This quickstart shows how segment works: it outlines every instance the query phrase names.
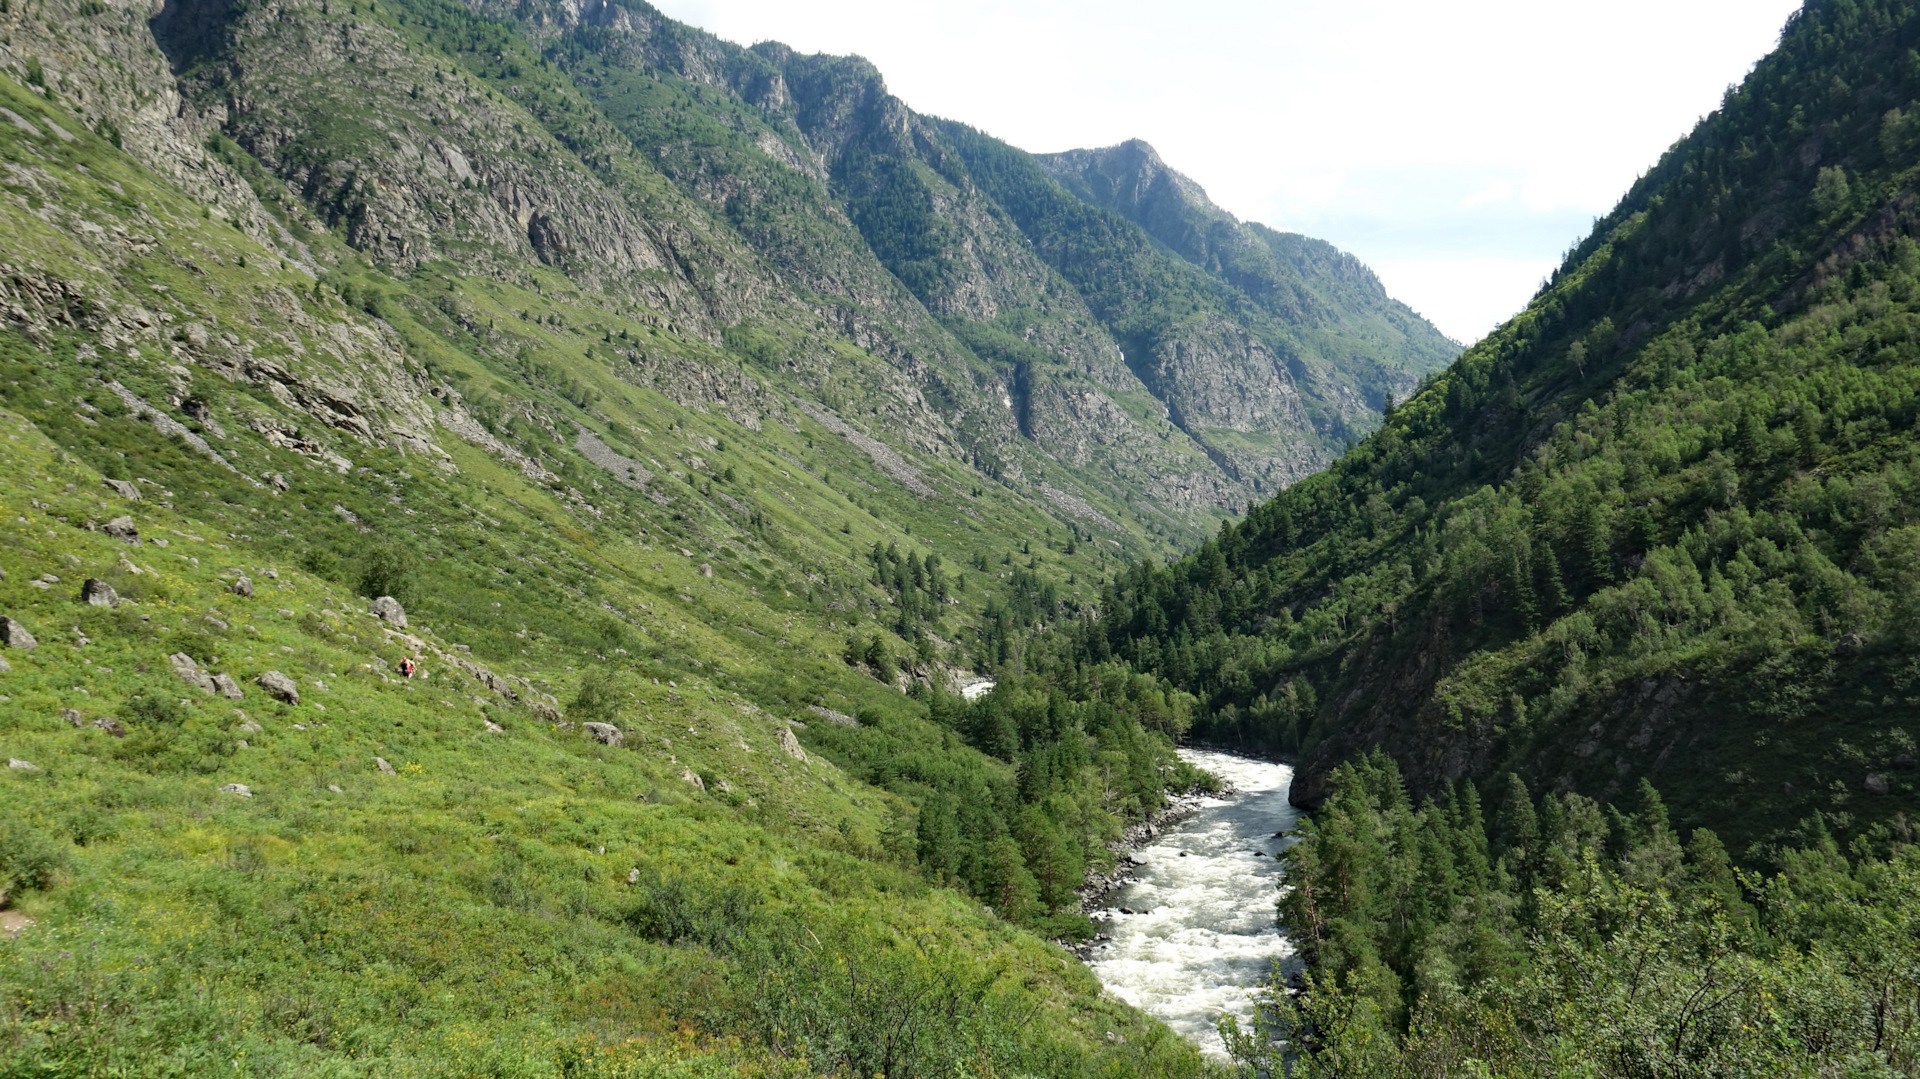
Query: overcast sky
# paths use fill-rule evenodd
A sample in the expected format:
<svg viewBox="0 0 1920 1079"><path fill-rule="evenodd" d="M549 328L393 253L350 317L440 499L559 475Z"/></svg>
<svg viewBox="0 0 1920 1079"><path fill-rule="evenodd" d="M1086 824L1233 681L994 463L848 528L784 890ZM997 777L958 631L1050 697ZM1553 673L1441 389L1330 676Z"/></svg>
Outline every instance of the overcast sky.
<svg viewBox="0 0 1920 1079"><path fill-rule="evenodd" d="M743 44L777 39L805 52L859 53L880 66L892 91L918 111L964 121L1031 151L1046 152L1144 138L1227 209L1248 220L1327 239L1370 263L1393 293L1462 341L1472 342L1519 309L1565 250L1773 44L1798 0L1452 0L940 0L655 0L666 13Z"/></svg>

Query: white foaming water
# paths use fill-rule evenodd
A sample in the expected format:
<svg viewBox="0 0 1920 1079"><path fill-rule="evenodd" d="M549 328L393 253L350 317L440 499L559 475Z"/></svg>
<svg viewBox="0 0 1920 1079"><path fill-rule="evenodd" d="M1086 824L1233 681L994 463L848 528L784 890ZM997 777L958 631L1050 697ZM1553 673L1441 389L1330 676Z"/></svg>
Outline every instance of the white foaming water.
<svg viewBox="0 0 1920 1079"><path fill-rule="evenodd" d="M1273 856L1289 843L1274 834L1293 829L1298 812L1286 803L1292 768L1217 752L1180 749L1180 757L1225 779L1236 791L1224 798L1205 798L1197 812L1171 826L1141 850L1148 862L1134 871L1135 880L1108 895L1106 909L1093 915L1113 939L1090 954L1087 964L1114 994L1157 1018L1211 1054L1224 1055L1224 1047L1213 1025L1221 1013L1233 1014L1247 1030L1254 1009L1248 992L1267 978L1274 961L1293 955L1293 948L1277 929L1275 903L1280 870ZM1122 914L1120 907L1149 913Z"/></svg>

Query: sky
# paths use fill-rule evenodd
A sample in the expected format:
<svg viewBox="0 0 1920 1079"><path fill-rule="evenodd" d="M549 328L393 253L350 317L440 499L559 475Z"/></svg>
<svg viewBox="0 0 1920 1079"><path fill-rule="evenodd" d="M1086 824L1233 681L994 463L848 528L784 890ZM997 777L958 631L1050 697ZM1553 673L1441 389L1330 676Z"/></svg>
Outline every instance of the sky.
<svg viewBox="0 0 1920 1079"><path fill-rule="evenodd" d="M1142 138L1240 218L1325 239L1368 262L1392 293L1464 343L1475 341L1522 307L1564 252L1773 45L1796 0L1185 0L664 0L655 1L665 13L739 43L779 40L802 51L862 55L878 65L892 91L918 112L963 121L1030 151L1048 152Z"/></svg>

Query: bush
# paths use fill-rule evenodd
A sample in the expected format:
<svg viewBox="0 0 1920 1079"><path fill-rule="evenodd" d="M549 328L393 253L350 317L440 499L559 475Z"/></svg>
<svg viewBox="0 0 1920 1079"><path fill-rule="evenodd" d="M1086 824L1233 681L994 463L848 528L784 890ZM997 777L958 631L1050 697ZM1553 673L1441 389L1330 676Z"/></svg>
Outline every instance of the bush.
<svg viewBox="0 0 1920 1079"><path fill-rule="evenodd" d="M368 551L361 561L359 587L361 593L369 598L388 596L400 601L403 605L413 602L415 563L411 550L392 544L381 544Z"/></svg>
<svg viewBox="0 0 1920 1079"><path fill-rule="evenodd" d="M11 892L16 888L35 890L47 888L55 874L67 865L68 855L59 845L31 826L13 821L0 820L0 894Z"/></svg>

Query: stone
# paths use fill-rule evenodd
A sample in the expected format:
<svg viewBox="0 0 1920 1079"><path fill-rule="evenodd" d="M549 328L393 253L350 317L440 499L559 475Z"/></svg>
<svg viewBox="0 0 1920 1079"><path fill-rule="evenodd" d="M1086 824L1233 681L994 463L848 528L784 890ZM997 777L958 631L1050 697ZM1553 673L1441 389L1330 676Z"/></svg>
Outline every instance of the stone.
<svg viewBox="0 0 1920 1079"><path fill-rule="evenodd" d="M618 728L610 724L598 722L587 722L582 725L586 733L602 744L616 747L624 745L624 736Z"/></svg>
<svg viewBox="0 0 1920 1079"><path fill-rule="evenodd" d="M713 570L710 564L706 563L702 563L699 568L699 572L703 578L711 578L713 575Z"/></svg>
<svg viewBox="0 0 1920 1079"><path fill-rule="evenodd" d="M122 497L130 501L138 502L143 500L137 484L127 481L112 479L104 479L103 483Z"/></svg>
<svg viewBox="0 0 1920 1079"><path fill-rule="evenodd" d="M371 601L369 605L370 613L397 628L406 629L408 624L402 605L391 596L382 596Z"/></svg>
<svg viewBox="0 0 1920 1079"><path fill-rule="evenodd" d="M261 732L263 728L244 711L236 710L235 714L242 720L237 730L246 733L256 733Z"/></svg>
<svg viewBox="0 0 1920 1079"><path fill-rule="evenodd" d="M778 738L781 749L794 759L805 762L808 757L791 728L783 725L779 730Z"/></svg>
<svg viewBox="0 0 1920 1079"><path fill-rule="evenodd" d="M641 871L636 867L630 869L627 880L628 885L634 885L638 884L641 878Z"/></svg>
<svg viewBox="0 0 1920 1079"><path fill-rule="evenodd" d="M258 676L255 681L268 695L287 704L294 705L299 704L299 694L295 682L285 674L276 670L269 670Z"/></svg>
<svg viewBox="0 0 1920 1079"><path fill-rule="evenodd" d="M1892 758L1891 763L1898 768L1910 770L1920 766L1920 759L1910 753L1899 753Z"/></svg>
<svg viewBox="0 0 1920 1079"><path fill-rule="evenodd" d="M244 698L244 693L236 681L229 674L221 673L212 676L213 688L219 695L232 700L240 700Z"/></svg>
<svg viewBox="0 0 1920 1079"><path fill-rule="evenodd" d="M284 492L290 489L290 484L285 475L277 472L269 475L268 480L269 484L276 490Z"/></svg>
<svg viewBox="0 0 1920 1079"><path fill-rule="evenodd" d="M562 718L558 710L543 702L533 700L530 704L530 709L535 718L546 722L558 724Z"/></svg>
<svg viewBox="0 0 1920 1079"><path fill-rule="evenodd" d="M12 669L7 660L0 656L0 673L9 673Z"/></svg>
<svg viewBox="0 0 1920 1079"><path fill-rule="evenodd" d="M25 651L29 651L37 647L37 641L24 625L9 617L0 616L0 645Z"/></svg>
<svg viewBox="0 0 1920 1079"><path fill-rule="evenodd" d="M336 784L330 784L327 789L332 792L338 794L344 794L344 790Z"/></svg>
<svg viewBox="0 0 1920 1079"><path fill-rule="evenodd" d="M232 594L251 599L255 594L253 584L247 576L239 576L232 584L229 589Z"/></svg>
<svg viewBox="0 0 1920 1079"><path fill-rule="evenodd" d="M121 516L111 520L101 529L107 534L128 544L139 545L140 539L138 530L131 516Z"/></svg>
<svg viewBox="0 0 1920 1079"><path fill-rule="evenodd" d="M378 756L373 756L372 761L380 772L387 775L396 775L396 771L390 763L384 759Z"/></svg>
<svg viewBox="0 0 1920 1079"><path fill-rule="evenodd" d="M83 583L79 599L91 606L113 608L119 606L120 598L115 590L107 582L94 578L87 578Z"/></svg>
<svg viewBox="0 0 1920 1079"><path fill-rule="evenodd" d="M219 788L221 792L249 798L253 796L253 793L247 785L236 783L228 783Z"/></svg>
<svg viewBox="0 0 1920 1079"><path fill-rule="evenodd" d="M91 726L102 731L115 738L125 738L128 733L125 727L118 719L108 716L101 716L92 721Z"/></svg>
<svg viewBox="0 0 1920 1079"><path fill-rule="evenodd" d="M217 692L217 686L213 677L209 672L200 669L192 658L183 653L176 653L167 657L174 672L184 684L197 688L209 693Z"/></svg>
<svg viewBox="0 0 1920 1079"><path fill-rule="evenodd" d="M1870 773L1865 778L1863 786L1868 793L1876 795L1887 795L1890 790L1890 784L1885 776L1877 773Z"/></svg>
<svg viewBox="0 0 1920 1079"><path fill-rule="evenodd" d="M15 758L10 758L7 766L11 769L27 771L37 771L42 770L37 766L26 761Z"/></svg>
<svg viewBox="0 0 1920 1079"><path fill-rule="evenodd" d="M1135 866L1143 866L1147 864L1148 860L1145 855L1137 852L1133 852L1126 855L1123 859L1129 864Z"/></svg>
<svg viewBox="0 0 1920 1079"><path fill-rule="evenodd" d="M703 779L697 774L690 769L684 769L682 779L694 787L704 791L706 788Z"/></svg>
<svg viewBox="0 0 1920 1079"><path fill-rule="evenodd" d="M505 728L497 724L490 720L483 719L483 723L486 730L493 733L503 733Z"/></svg>
<svg viewBox="0 0 1920 1079"><path fill-rule="evenodd" d="M76 709L72 708L62 709L61 715L62 719L72 726L77 728L83 726L84 721L81 713Z"/></svg>

